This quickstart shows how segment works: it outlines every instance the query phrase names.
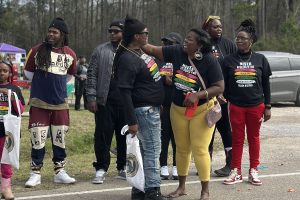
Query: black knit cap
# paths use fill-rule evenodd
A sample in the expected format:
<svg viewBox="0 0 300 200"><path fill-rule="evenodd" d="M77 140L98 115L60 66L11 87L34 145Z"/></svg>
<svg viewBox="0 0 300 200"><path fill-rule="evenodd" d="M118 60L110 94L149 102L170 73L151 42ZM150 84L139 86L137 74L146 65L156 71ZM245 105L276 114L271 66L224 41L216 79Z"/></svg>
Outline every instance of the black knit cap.
<svg viewBox="0 0 300 200"><path fill-rule="evenodd" d="M58 29L63 32L67 34L68 34L68 29L66 24L62 18L58 17L56 18L54 18L52 22L50 24L48 28L54 27L54 28Z"/></svg>
<svg viewBox="0 0 300 200"><path fill-rule="evenodd" d="M112 26L116 26L119 27L122 31L124 28L124 19L120 19L122 20L116 20L112 21L111 25L110 23L110 29Z"/></svg>
<svg viewBox="0 0 300 200"><path fill-rule="evenodd" d="M147 26L138 20L133 18L132 18L128 16L125 19L124 31L123 32L125 36L131 36L135 34L141 33L146 27Z"/></svg>

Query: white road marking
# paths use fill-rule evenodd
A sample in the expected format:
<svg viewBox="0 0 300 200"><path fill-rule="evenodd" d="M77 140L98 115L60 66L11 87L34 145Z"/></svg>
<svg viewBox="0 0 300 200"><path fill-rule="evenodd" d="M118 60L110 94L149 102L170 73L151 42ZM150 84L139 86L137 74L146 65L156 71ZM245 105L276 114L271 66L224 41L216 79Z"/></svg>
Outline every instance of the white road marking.
<svg viewBox="0 0 300 200"><path fill-rule="evenodd" d="M132 187L122 187L120 188L114 188L98 190L85 191L77 192L73 192L56 194L42 195L34 196L20 197L16 198L17 200L36 199L48 198L66 196L70 196L86 194L99 193L101 193L113 191L118 191L131 190ZM296 173L292 173L274 174L264 175L260 175L260 178L280 177L285 176L291 176L300 175L300 172L294 172ZM161 184L161 187L171 186L178 185L178 182L174 183L171 183ZM210 180L210 182L221 182L224 180L224 176L223 178L215 178ZM199 181L187 181L186 184L194 184L199 183ZM247 178L243 178L246 180L247 180Z"/></svg>

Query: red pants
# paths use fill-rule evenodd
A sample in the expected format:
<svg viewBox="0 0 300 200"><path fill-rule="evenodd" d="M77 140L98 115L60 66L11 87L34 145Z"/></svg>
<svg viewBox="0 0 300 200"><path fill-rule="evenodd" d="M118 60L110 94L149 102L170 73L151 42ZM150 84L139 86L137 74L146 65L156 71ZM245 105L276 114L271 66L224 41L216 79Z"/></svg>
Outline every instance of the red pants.
<svg viewBox="0 0 300 200"><path fill-rule="evenodd" d="M7 179L12 177L12 169L11 165L7 164L2 164L1 162L1 174L2 178L3 178ZM0 161L1 159L3 150L5 143L5 137L0 137Z"/></svg>
<svg viewBox="0 0 300 200"><path fill-rule="evenodd" d="M242 159L243 147L245 136L245 127L246 130L249 148L250 168L255 168L259 165L260 149L260 144L259 133L262 121L265 106L263 103L256 106L250 107L241 107L236 105L230 104L229 108L230 114L229 113L232 132L232 158L231 169L236 168L241 169L241 163Z"/></svg>

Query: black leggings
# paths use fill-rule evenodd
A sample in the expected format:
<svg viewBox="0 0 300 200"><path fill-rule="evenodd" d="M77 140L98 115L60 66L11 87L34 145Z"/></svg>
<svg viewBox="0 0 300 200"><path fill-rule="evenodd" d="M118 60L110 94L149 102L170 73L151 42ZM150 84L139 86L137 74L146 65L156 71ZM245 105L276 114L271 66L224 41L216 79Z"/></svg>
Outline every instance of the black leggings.
<svg viewBox="0 0 300 200"><path fill-rule="evenodd" d="M165 106L164 105L163 110L161 117L161 125L162 129L161 134L161 145L160 164L162 166L167 166L168 153L168 149L170 140L171 140L173 152L173 166L176 166L176 146L173 132L170 119L170 106Z"/></svg>
<svg viewBox="0 0 300 200"><path fill-rule="evenodd" d="M218 130L221 136L224 148L232 147L232 134L229 120L228 109L228 104L223 104L221 105L222 111L222 118L216 123L216 127L213 134L211 142L209 146L210 157L211 156L212 158L213 149L213 145L216 128Z"/></svg>

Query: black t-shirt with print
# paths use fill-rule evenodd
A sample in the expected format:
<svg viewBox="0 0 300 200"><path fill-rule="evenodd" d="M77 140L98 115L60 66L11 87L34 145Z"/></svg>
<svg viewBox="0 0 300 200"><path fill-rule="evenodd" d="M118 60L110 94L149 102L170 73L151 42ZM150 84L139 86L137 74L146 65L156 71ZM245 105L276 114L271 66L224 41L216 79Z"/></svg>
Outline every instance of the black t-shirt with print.
<svg viewBox="0 0 300 200"><path fill-rule="evenodd" d="M225 87L225 93L230 103L240 106L246 106L244 107L254 106L264 102L269 105L270 101L269 77L272 73L268 62L264 55L253 52L250 52L248 55L239 53L232 54L228 56L223 60L221 64L223 71L224 75Z"/></svg>
<svg viewBox="0 0 300 200"><path fill-rule="evenodd" d="M164 97L164 91L161 77L158 66L153 58L143 53L140 57L133 53L126 50L120 56L117 62L117 77L121 94L121 97L124 102L127 123L130 125L136 124L136 117L134 113L134 108L148 106L159 106L162 104Z"/></svg>
<svg viewBox="0 0 300 200"><path fill-rule="evenodd" d="M168 106L170 107L172 103L174 87L172 83L172 85L167 85L166 82L166 76L173 76L173 67L172 63L166 63L159 61L161 60L156 60L157 63L159 67L160 73L162 76L162 80L163 82L165 95L164 100L162 105L164 106Z"/></svg>
<svg viewBox="0 0 300 200"><path fill-rule="evenodd" d="M6 115L8 112L8 97L6 94L2 93L0 93L0 137L4 137L5 135L5 131L3 121L3 115ZM13 93L15 91L19 99L23 106L24 104L25 106L25 102L20 89L18 86L8 83L9 84L1 85L0 84L0 88L4 88L11 89ZM17 115L17 112L13 109L12 108L12 113L13 115Z"/></svg>
<svg viewBox="0 0 300 200"><path fill-rule="evenodd" d="M212 44L212 51L213 55L217 58L220 63L226 56L237 52L237 48L234 42L224 37L220 37L220 38L213 39L211 40Z"/></svg>
<svg viewBox="0 0 300 200"><path fill-rule="evenodd" d="M187 92L197 92L200 86L203 90L203 88L197 75L190 63L187 55L183 50L182 45L175 45L163 47L163 54L165 62L169 62L173 64L174 72L173 80L175 88L173 99L174 103L179 106L183 106L184 97ZM201 75L206 86L207 89L214 83L223 79L222 71L220 65L218 61L211 53L203 54L203 58L200 60L192 60L197 69ZM198 105L205 104L206 100L200 98Z"/></svg>

